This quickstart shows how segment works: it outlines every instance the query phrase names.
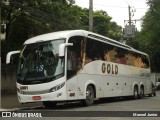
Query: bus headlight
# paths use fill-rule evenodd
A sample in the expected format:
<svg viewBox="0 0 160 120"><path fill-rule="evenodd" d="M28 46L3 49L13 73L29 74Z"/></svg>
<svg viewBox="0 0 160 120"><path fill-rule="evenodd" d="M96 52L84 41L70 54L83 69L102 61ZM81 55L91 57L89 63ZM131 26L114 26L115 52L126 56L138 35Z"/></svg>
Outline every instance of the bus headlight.
<svg viewBox="0 0 160 120"><path fill-rule="evenodd" d="M65 84L65 82L64 82L60 84L52 88L51 88L49 92L54 92L62 88Z"/></svg>

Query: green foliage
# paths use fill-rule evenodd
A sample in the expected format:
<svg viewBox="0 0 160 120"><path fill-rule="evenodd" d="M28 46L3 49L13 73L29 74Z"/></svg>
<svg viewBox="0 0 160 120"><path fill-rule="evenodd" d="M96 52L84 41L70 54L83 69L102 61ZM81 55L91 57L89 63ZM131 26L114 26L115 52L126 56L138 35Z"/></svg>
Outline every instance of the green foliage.
<svg viewBox="0 0 160 120"><path fill-rule="evenodd" d="M109 28L111 17L109 16L108 15L105 11L96 11L94 14L94 23L93 21L94 25L94 31L102 35L106 35L107 37L109 29Z"/></svg>
<svg viewBox="0 0 160 120"><path fill-rule="evenodd" d="M82 9L81 7L74 5L75 1L73 0L3 0L2 3L2 21L6 21L6 29L2 31L6 31L6 40L2 42L2 62L5 62L6 53L7 53L12 50L16 50L20 49L25 40L30 38L34 36L50 32L58 31L62 30L81 29L89 30L88 29L89 20L88 22L89 14L87 13L89 13L88 9ZM104 11L98 11L94 12L94 32L110 37L117 40L121 38L121 27L118 26L115 22L111 22L111 17Z"/></svg>
<svg viewBox="0 0 160 120"><path fill-rule="evenodd" d="M160 16L160 0L148 0L148 2L147 2L150 7L149 11L147 12L143 18L143 23L141 32L138 33L136 37L136 41L138 42L138 47L143 51L148 53L150 57L151 61L152 72L160 72L160 35Z"/></svg>

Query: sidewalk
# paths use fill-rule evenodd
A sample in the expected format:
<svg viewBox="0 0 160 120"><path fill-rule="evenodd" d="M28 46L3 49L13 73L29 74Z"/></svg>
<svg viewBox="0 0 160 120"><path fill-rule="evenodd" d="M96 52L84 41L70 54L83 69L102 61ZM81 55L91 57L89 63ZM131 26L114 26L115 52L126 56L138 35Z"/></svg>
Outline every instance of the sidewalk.
<svg viewBox="0 0 160 120"><path fill-rule="evenodd" d="M5 93L7 94L1 94L1 106L0 111L5 110L3 111L10 110L15 110L21 108L23 109L24 107L24 109L30 107L38 106L42 106L42 103L40 102L34 103L20 104L18 101L18 99L16 93L11 93L13 94L9 93Z"/></svg>

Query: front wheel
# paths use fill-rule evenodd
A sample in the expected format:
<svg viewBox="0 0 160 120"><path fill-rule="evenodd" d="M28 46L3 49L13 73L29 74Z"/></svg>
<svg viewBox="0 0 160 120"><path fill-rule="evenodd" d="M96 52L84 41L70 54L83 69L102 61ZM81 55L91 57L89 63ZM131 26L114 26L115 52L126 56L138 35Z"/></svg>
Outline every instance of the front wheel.
<svg viewBox="0 0 160 120"><path fill-rule="evenodd" d="M93 104L94 102L94 91L93 87L89 85L88 87L87 85L86 94L86 99L82 102L87 106L89 106Z"/></svg>

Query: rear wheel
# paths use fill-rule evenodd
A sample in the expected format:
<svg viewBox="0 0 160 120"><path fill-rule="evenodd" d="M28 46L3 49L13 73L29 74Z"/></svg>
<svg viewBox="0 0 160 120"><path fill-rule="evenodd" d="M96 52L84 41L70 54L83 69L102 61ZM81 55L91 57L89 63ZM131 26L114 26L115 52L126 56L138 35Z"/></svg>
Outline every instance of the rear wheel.
<svg viewBox="0 0 160 120"><path fill-rule="evenodd" d="M133 93L134 91L133 99L138 99L138 86L137 88L135 85L134 89Z"/></svg>
<svg viewBox="0 0 160 120"><path fill-rule="evenodd" d="M93 104L94 102L94 91L93 87L89 85L88 87L87 85L86 94L86 99L82 102L86 105L89 106Z"/></svg>
<svg viewBox="0 0 160 120"><path fill-rule="evenodd" d="M44 101L43 104L46 108L55 108L57 104L57 102L51 101Z"/></svg>

